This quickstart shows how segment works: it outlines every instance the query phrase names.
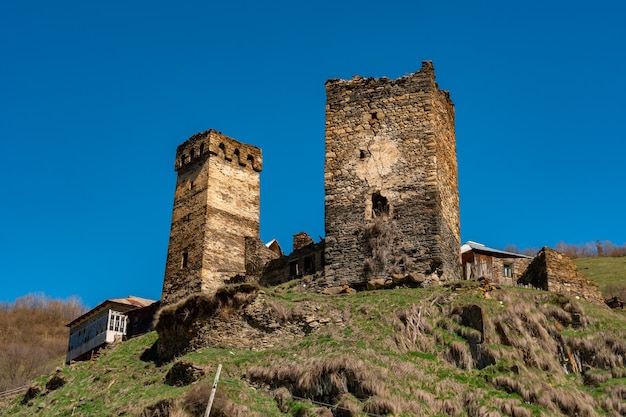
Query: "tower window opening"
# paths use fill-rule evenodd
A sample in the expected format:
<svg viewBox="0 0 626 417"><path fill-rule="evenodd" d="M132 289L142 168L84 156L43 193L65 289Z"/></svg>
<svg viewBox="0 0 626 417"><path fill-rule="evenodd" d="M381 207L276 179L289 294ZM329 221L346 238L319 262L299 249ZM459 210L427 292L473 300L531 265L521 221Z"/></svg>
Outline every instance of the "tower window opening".
<svg viewBox="0 0 626 417"><path fill-rule="evenodd" d="M371 120L378 120L378 118L377 111L374 111L370 113L371 115Z"/></svg>
<svg viewBox="0 0 626 417"><path fill-rule="evenodd" d="M372 196L372 217L376 217L385 216L389 215L389 206L388 199L379 193L374 193Z"/></svg>
<svg viewBox="0 0 626 417"><path fill-rule="evenodd" d="M366 151L364 150L360 150L359 157L361 159L365 159L366 155Z"/></svg>
<svg viewBox="0 0 626 417"><path fill-rule="evenodd" d="M195 157L195 153L194 149L191 149L190 152L190 159L193 159Z"/></svg>
<svg viewBox="0 0 626 417"><path fill-rule="evenodd" d="M184 252L182 256L181 267L182 268L186 268L188 265L188 252Z"/></svg>
<svg viewBox="0 0 626 417"><path fill-rule="evenodd" d="M200 145L199 152L199 156L202 156L204 153L204 145L205 147L204 143Z"/></svg>

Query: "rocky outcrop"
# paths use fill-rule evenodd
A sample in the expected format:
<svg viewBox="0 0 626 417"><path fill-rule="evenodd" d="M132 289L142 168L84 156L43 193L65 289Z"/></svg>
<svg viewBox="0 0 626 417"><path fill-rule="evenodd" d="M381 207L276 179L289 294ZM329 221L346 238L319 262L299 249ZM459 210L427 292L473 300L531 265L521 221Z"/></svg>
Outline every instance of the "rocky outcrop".
<svg viewBox="0 0 626 417"><path fill-rule="evenodd" d="M297 311L285 309L282 305L266 299L266 294L255 285L242 284L222 288L214 296L201 293L195 294L176 304L165 308L161 311L155 328L159 335L157 354L159 360L166 361L188 352L208 347L230 349L264 350L308 334L332 322L341 322L341 317L329 317L318 312L315 304L311 302L300 303Z"/></svg>

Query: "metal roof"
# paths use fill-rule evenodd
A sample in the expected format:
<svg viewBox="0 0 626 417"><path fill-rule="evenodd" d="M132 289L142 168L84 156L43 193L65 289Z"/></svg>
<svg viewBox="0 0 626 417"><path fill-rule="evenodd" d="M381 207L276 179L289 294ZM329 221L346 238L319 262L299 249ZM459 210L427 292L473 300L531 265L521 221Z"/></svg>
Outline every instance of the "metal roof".
<svg viewBox="0 0 626 417"><path fill-rule="evenodd" d="M70 327L94 315L95 315L109 305L116 305L123 308L124 312L149 306L158 301L134 296L131 295L125 298L108 299L86 313L75 319L65 326Z"/></svg>
<svg viewBox="0 0 626 417"><path fill-rule="evenodd" d="M466 243L461 246L461 253L465 253L471 251L471 250L491 253L503 255L507 255L508 257L527 258L532 258L534 257L523 254L511 252L490 248L480 243L471 241L467 241Z"/></svg>

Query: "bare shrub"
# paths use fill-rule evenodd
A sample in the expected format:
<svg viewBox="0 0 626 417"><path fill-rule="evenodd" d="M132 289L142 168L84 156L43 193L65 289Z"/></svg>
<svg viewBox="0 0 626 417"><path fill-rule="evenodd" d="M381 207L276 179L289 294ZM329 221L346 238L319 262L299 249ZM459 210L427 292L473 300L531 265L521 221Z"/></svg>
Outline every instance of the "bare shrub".
<svg viewBox="0 0 626 417"><path fill-rule="evenodd" d="M0 392L25 385L35 377L52 371L57 364L52 362L65 355L68 341L68 336L66 324L84 313L86 309L77 297L72 297L65 300L53 299L43 294L30 294L15 300L13 304L8 303L0 304Z"/></svg>
<svg viewBox="0 0 626 417"><path fill-rule="evenodd" d="M431 314L427 306L412 304L410 307L402 309L396 310L396 316L393 321L395 332L393 336L393 340L396 346L401 352L412 351L420 351L428 353L432 353L436 352L435 340L428 335L433 334L433 329L426 317Z"/></svg>
<svg viewBox="0 0 626 417"><path fill-rule="evenodd" d="M363 271L366 278L387 277L393 274L405 274L411 271L412 261L410 257L403 253L399 252L397 242L400 238L400 234L395 220L387 218L386 216L381 216L376 218L365 226L363 233L366 245L371 254L365 261Z"/></svg>

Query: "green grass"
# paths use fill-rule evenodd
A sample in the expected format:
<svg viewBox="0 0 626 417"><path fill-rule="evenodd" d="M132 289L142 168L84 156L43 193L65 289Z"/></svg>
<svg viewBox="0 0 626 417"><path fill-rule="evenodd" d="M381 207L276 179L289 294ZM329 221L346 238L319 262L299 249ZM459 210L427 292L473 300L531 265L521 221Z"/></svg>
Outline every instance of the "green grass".
<svg viewBox="0 0 626 417"><path fill-rule="evenodd" d="M490 292L488 299L481 290L470 284L457 290L440 288L375 291L348 295L326 296L296 292L297 286L266 291L266 299L294 312L309 310L312 304L318 318L342 317L338 323L332 320L307 336L276 341L271 348L264 351L206 348L184 355L180 359L205 367L204 379L189 387L172 387L164 384L165 376L173 364L158 365L140 360L141 355L156 342L158 335L154 332L105 350L98 360L65 367L62 372L69 382L63 388L35 398L30 405L20 405L21 396L0 409L1 416L140 416L147 407L167 399L180 400L197 387L210 386L218 364L224 365L218 389L233 404L247 407L249 415L276 417L302 414L307 417L314 407L307 402L294 402L288 414L281 413L271 394L277 387L300 383L305 394L322 401L330 401L335 397L315 393L344 378L355 378L353 384L369 387L374 391L369 398L356 397L353 390L347 394L357 406L387 401L398 408L398 415L468 415L472 407L487 407L499 413L506 404L529 409L533 415L556 416L564 415L537 404L525 404L518 388L504 389L495 382L497 378L509 378L512 388L517 383L528 389L544 385L577 393L591 394L599 404L626 381L616 376L599 387L584 387L579 376L568 376L563 372L558 355L553 358L554 369L544 370L534 366L531 357L542 357L526 328L514 329L520 344L527 346L526 356L517 347L497 344L498 336L491 330L490 340L484 347L497 355L495 365L467 370L456 367L449 357L451 344L467 346L467 341L457 332L461 327L452 311L478 304L492 325L499 320L509 323L511 317L541 315L539 306L546 304L560 305L554 295L536 290L508 288ZM585 328L564 327L560 330L558 343L574 338L593 338L593 343L603 343L603 332L626 340L626 318L623 314L580 301L589 323ZM421 307L421 319L427 326L419 329L415 345L399 313L418 310L414 306ZM251 368L276 371L277 378L253 382L250 373ZM307 388L306 375L319 375L322 382ZM442 412L445 400L456 406L459 411ZM334 374L326 369L345 369L344 375ZM42 388L49 376L34 382ZM546 326L553 326L552 321L544 319Z"/></svg>
<svg viewBox="0 0 626 417"><path fill-rule="evenodd" d="M594 257L590 258L578 258L573 260L579 271L585 275L585 277L597 283L603 295L608 298L618 294L622 289L626 288L626 257Z"/></svg>

